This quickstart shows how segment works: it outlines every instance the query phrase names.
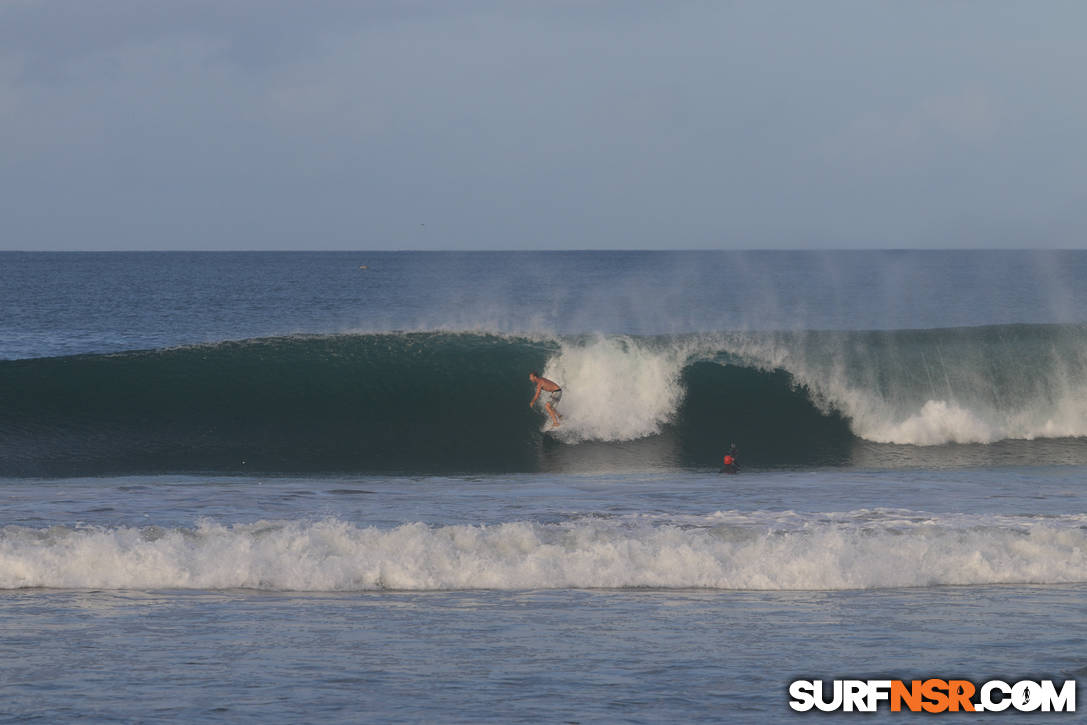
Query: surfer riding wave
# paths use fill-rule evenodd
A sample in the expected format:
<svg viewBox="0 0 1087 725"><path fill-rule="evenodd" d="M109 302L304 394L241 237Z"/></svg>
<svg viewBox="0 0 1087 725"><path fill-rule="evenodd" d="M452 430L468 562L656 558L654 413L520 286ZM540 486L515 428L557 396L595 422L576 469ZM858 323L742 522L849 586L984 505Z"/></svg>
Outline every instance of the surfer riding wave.
<svg viewBox="0 0 1087 725"><path fill-rule="evenodd" d="M550 396L549 400L545 402L545 408L552 420L553 427L557 428L560 424L560 418L554 407L560 402L562 395L562 389L559 385L552 381L539 375L536 371L529 372L529 378L536 386L534 394L529 404L530 407L534 406L542 391L550 392Z"/></svg>

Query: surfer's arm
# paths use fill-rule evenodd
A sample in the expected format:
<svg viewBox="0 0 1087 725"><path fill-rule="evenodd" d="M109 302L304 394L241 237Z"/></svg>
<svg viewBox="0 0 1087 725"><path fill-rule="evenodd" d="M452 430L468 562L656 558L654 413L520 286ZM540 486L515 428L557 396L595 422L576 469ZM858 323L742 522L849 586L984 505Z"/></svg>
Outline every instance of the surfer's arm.
<svg viewBox="0 0 1087 725"><path fill-rule="evenodd" d="M530 408L534 405L539 396L542 386L539 382L536 386L535 393L532 398L529 404Z"/></svg>

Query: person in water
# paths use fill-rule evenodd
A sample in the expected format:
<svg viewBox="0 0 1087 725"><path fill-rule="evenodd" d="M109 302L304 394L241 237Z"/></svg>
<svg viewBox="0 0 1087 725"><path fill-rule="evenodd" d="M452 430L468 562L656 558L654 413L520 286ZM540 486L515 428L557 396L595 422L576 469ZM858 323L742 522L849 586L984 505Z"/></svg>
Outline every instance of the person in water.
<svg viewBox="0 0 1087 725"><path fill-rule="evenodd" d="M734 442L730 446L729 452L723 457L723 468L718 472L734 474L739 472L738 451Z"/></svg>
<svg viewBox="0 0 1087 725"><path fill-rule="evenodd" d="M554 407L561 401L562 390L559 385L552 381L539 375L534 371L529 374L530 381L536 385L535 392L530 403L530 407L534 406L542 391L550 392L550 398L545 404L545 408L551 418L553 423L553 427L559 427L560 423L560 418Z"/></svg>

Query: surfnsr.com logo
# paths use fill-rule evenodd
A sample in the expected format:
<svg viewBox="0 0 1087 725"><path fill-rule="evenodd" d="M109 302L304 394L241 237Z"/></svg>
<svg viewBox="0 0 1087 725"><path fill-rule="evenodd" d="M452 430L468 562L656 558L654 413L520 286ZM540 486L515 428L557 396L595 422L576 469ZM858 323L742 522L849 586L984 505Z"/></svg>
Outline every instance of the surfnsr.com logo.
<svg viewBox="0 0 1087 725"><path fill-rule="evenodd" d="M999 680L991 680L978 685L967 680L930 679L906 681L899 680L833 680L827 687L822 680L795 680L789 686L790 708L802 712L812 711L873 712L885 705L893 712L903 711L932 713L951 712L1000 712L1010 709L1022 712L1076 712L1076 680L1067 680L1059 687L1050 680L1033 681L1027 680L1010 683Z"/></svg>

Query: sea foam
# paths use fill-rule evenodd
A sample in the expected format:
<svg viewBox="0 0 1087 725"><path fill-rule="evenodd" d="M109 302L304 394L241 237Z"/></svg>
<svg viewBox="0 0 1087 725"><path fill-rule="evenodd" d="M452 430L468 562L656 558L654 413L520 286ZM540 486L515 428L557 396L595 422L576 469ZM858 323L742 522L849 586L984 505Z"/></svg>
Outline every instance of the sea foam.
<svg viewBox="0 0 1087 725"><path fill-rule="evenodd" d="M559 410L565 423L556 433L563 441L576 442L586 440L627 441L656 434L674 415L683 393L679 380L683 365L688 358L687 350L680 346L655 348L629 337L595 336L586 341L563 342L559 353L549 360L543 375L560 382L565 392Z"/></svg>
<svg viewBox="0 0 1087 725"><path fill-rule="evenodd" d="M571 392L561 403L569 416L558 436L569 443L587 440L622 441L653 435L674 420L687 393L681 382L685 367L703 360L768 371L782 370L790 376L794 387L825 413L840 412L856 436L873 442L923 446L1087 436L1087 333L1077 327L1011 328L854 333L806 332L771 334L747 333L709 333L665 338L598 337L560 341L560 350L550 358L545 372Z"/></svg>
<svg viewBox="0 0 1087 725"><path fill-rule="evenodd" d="M192 528L6 527L0 531L0 588L203 589L252 589L314 591L606 588L695 588L765 590L827 590L954 585L1087 582L1087 518L1082 515L1040 518L866 510L833 514L725 513L676 519L642 515L616 518L574 517L560 523L521 521L487 525L431 526L418 522L385 529L335 519L224 524L206 520Z"/></svg>

